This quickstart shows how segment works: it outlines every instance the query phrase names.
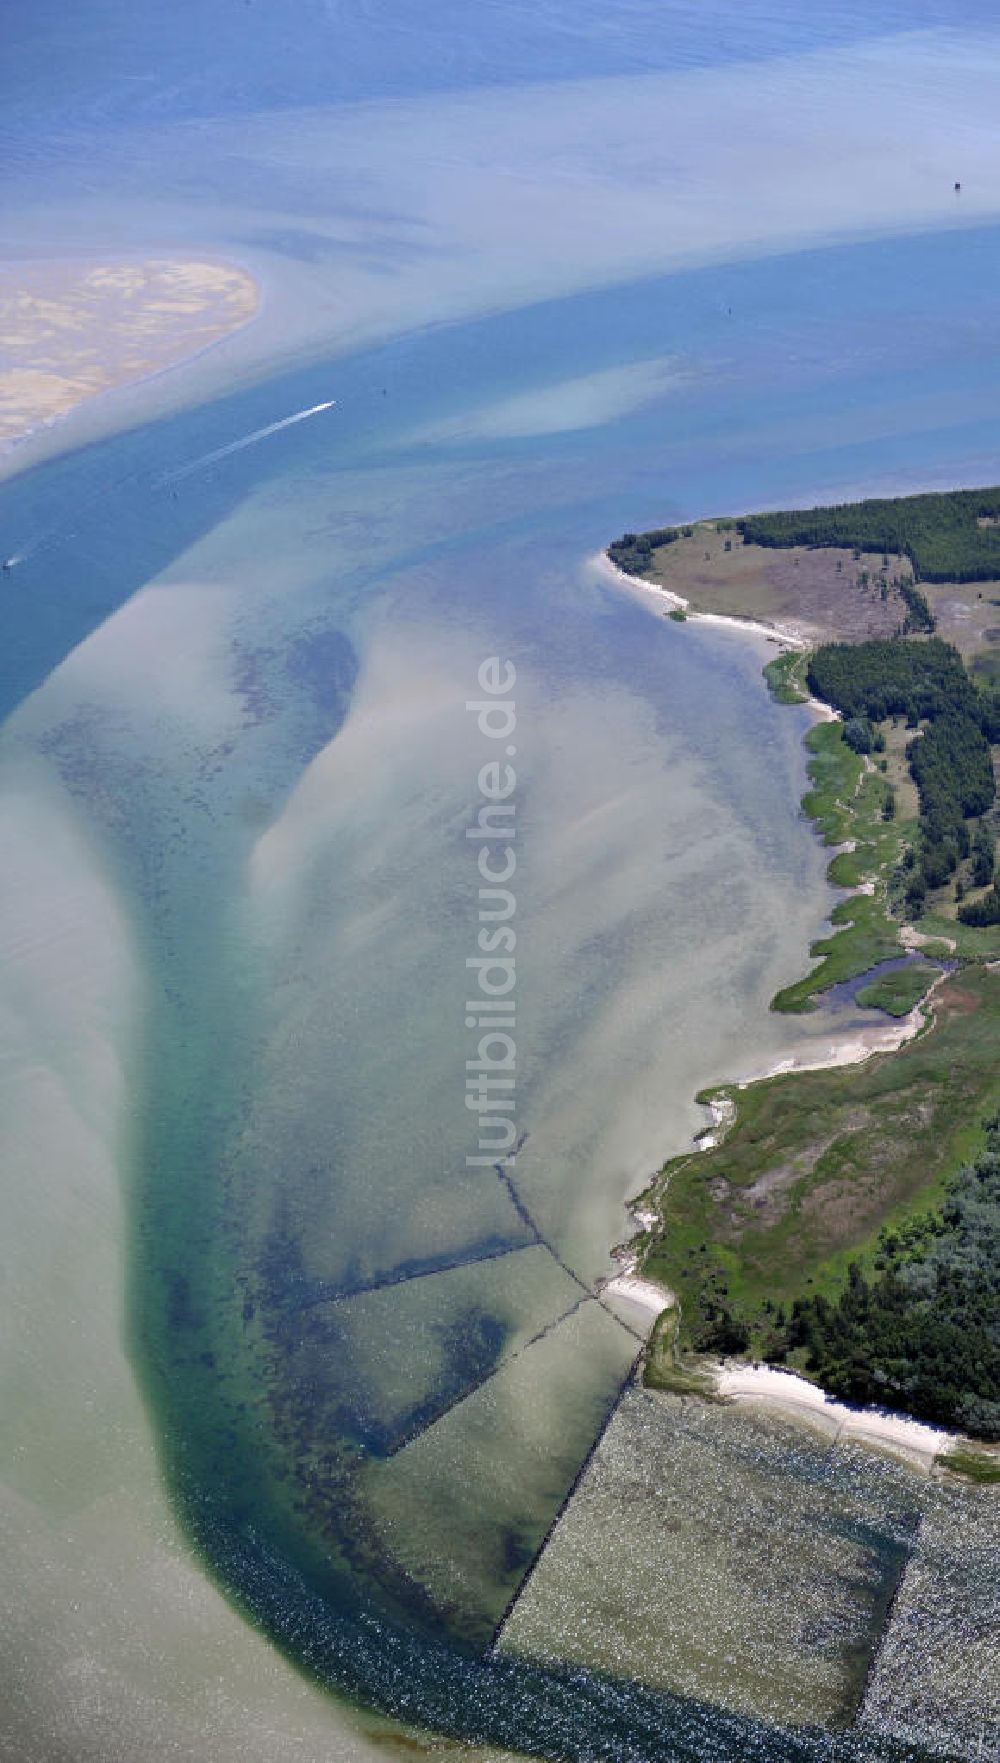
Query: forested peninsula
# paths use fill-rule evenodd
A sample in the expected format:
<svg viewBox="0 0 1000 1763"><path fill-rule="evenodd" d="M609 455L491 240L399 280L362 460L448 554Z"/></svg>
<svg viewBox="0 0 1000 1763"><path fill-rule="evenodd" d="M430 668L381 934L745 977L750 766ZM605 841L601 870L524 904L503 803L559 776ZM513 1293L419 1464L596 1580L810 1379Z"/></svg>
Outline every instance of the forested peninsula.
<svg viewBox="0 0 1000 1763"><path fill-rule="evenodd" d="M909 1022L912 1036L901 1049L844 1068L799 1072L704 1093L716 1124L692 1152L668 1161L641 1198L640 1264L678 1299L659 1324L646 1367L650 1382L686 1382L694 1354L745 1354L803 1372L843 1399L883 1405L988 1441L1000 1440L1000 972L1000 890L996 878L998 745L1000 741L1000 487L719 519L623 535L607 551L615 567L667 593L673 615L708 613L765 624L789 642L764 671L780 702L820 701L837 714L808 735L810 788L802 804L834 854L829 879L846 891L832 913L832 933L812 946L813 970L772 1001L779 1011L815 1010L839 995Z"/></svg>

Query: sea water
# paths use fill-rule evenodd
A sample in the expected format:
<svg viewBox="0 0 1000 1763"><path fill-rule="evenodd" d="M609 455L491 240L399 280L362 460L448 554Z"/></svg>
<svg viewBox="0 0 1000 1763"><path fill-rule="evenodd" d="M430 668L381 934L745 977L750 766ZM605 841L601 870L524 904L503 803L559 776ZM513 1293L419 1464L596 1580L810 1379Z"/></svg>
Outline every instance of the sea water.
<svg viewBox="0 0 1000 1763"><path fill-rule="evenodd" d="M998 51L980 15L907 6L818 26L797 6L707 21L701 8L626 8L613 24L582 10L489 8L474 32L443 12L413 34L393 7L237 17L220 4L162 36L155 11L95 8L73 56L46 10L20 44L25 92L65 67L64 134L11 107L24 235L34 249L227 251L253 264L269 291L257 341L209 356L144 405L110 400L67 432L92 443L13 475L4 489L3 789L8 823L25 850L10 1032L10 1136L24 1143L46 1103L25 1087L25 1021L121 1174L124 1332L173 1504L211 1573L253 1622L326 1685L419 1725L563 1756L690 1755L809 1755L823 1740L756 1729L699 1703L496 1658L486 1650L629 1375L640 1343L595 1297L632 1191L700 1123L692 1096L705 1081L757 1071L804 1032L766 1014L768 998L798 972L831 904L823 855L798 812L807 713L773 706L759 680L767 644L670 622L608 581L591 559L622 528L843 493L990 478L999 361L985 127ZM32 1166L39 1212L19 1201L27 1344L11 1353L14 1491L33 1500L32 1462L57 1463L78 1387L65 1377L58 1334L117 1314L113 1290L56 1289L33 1322L79 1128ZM516 1158L493 1166L465 1097L483 1025L466 1021L480 921L477 827L486 764L512 767ZM970 198L962 211L941 163L890 190L879 174L936 102ZM96 919L108 944L106 1001L86 1024L108 1094L94 1119L76 1059ZM19 1718L43 1730L74 1702L73 1679L28 1674ZM510 680L510 728L500 750L474 709L492 656ZM868 184L829 172L828 153L861 118L871 130ZM86 1453L126 1386L81 1404L73 1449ZM43 1598L27 1649L50 1647L57 1620ZM115 1499L114 1457L94 1465L94 1499ZM58 947L50 934L67 894L75 904ZM88 57L110 39L116 77Z"/></svg>

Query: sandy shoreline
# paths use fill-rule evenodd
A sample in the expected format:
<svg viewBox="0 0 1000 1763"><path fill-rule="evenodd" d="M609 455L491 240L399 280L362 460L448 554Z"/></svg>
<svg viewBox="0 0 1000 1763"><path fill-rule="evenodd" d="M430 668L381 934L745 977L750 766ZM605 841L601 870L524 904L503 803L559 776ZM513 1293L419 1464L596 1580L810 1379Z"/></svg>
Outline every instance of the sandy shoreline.
<svg viewBox="0 0 1000 1763"><path fill-rule="evenodd" d="M863 1063L873 1056L897 1051L922 1031L929 1021L926 1008L933 994L949 975L944 971L931 984L924 996L906 1016L894 1022L860 1029L855 1033L830 1042L825 1056L815 1059L795 1056L779 1061L760 1075L743 1080L734 1087L744 1089L752 1084L792 1072L815 1072Z"/></svg>
<svg viewBox="0 0 1000 1763"><path fill-rule="evenodd" d="M835 1442L844 1438L886 1449L929 1471L942 1451L962 1438L890 1410L852 1408L835 1400L807 1379L778 1367L733 1361L711 1369L717 1395L778 1409L789 1417L819 1422ZM943 971L915 1007L901 1021L880 1024L832 1039L821 1056L792 1054L757 1074L725 1087L707 1102L711 1125L695 1139L695 1150L715 1148L735 1119L736 1109L731 1093L785 1074L829 1070L863 1063L876 1055L895 1052L922 1031L931 1019L927 1006L935 990L948 976ZM620 570L604 551L592 560L599 573L649 607L652 598L693 622L723 627L766 639L786 649L804 653L815 643L799 629L718 614L691 612L687 600L672 591ZM663 1309L673 1296L637 1274L638 1256L603 1291L628 1288L635 1301ZM839 720L836 710L811 697L803 703L820 720Z"/></svg>
<svg viewBox="0 0 1000 1763"><path fill-rule="evenodd" d="M731 1086L737 1090L785 1073L822 1071L862 1063L874 1055L896 1051L920 1032L927 1022L924 1006L945 977L944 973L931 986L923 999L902 1020L859 1030L854 1034L833 1039L821 1057L793 1055ZM614 564L605 551L590 559L600 573L647 605L651 597L685 613L689 621L722 627L763 638L802 653L813 647L813 641L794 628L716 614L688 611L688 602L682 597L643 578L629 575ZM822 701L810 697L802 702L819 720L840 720L837 712ZM712 1129L699 1139L699 1147L706 1149L718 1142L718 1128L725 1123L713 1113Z"/></svg>
<svg viewBox="0 0 1000 1763"><path fill-rule="evenodd" d="M715 1373L715 1389L720 1396L775 1408L792 1418L818 1420L835 1443L845 1439L886 1448L928 1469L945 1448L960 1441L960 1437L910 1417L883 1408L853 1408L827 1395L820 1387L790 1371L762 1364L723 1361Z"/></svg>
<svg viewBox="0 0 1000 1763"><path fill-rule="evenodd" d="M671 1293L654 1282L637 1273L631 1267L609 1279L600 1289L599 1295L602 1302L607 1299L623 1299L635 1305L648 1314L652 1323L674 1300Z"/></svg>
<svg viewBox="0 0 1000 1763"><path fill-rule="evenodd" d="M772 624L760 620L744 619L726 614L702 612L690 609L690 602L682 596L644 578L631 575L621 570L603 550L590 560L599 572L648 606L652 597L670 611L682 611L689 622L737 630L744 634L756 635L787 648L803 652L814 646L816 639L793 626ZM816 703L816 709L828 718L837 718L829 706Z"/></svg>

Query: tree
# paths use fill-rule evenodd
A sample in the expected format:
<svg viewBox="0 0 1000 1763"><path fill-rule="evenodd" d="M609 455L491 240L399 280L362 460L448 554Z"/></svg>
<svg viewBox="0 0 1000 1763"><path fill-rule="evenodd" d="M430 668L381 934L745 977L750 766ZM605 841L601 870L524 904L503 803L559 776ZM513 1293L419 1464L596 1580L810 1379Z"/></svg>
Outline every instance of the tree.
<svg viewBox="0 0 1000 1763"><path fill-rule="evenodd" d="M993 882L995 869L995 845L993 833L981 820L972 841L973 864L971 880L973 886L987 887Z"/></svg>
<svg viewBox="0 0 1000 1763"><path fill-rule="evenodd" d="M1000 893L995 883L990 890L978 900L962 904L957 915L962 923L975 928L985 928L1000 924Z"/></svg>

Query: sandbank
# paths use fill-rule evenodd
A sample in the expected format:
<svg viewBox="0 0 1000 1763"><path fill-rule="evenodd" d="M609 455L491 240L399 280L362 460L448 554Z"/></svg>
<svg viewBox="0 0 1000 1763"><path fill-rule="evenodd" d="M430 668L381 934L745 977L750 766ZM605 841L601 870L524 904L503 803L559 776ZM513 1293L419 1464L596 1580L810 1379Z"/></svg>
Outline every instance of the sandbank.
<svg viewBox="0 0 1000 1763"><path fill-rule="evenodd" d="M0 453L97 394L153 376L191 358L256 317L260 302L259 285L246 269L229 262L177 257L17 262L0 265Z"/></svg>
<svg viewBox="0 0 1000 1763"><path fill-rule="evenodd" d="M166 1499L151 1425L122 1338L135 1110L148 985L127 902L75 802L46 761L25 751L26 711L0 746L0 926L0 1199L4 1214L3 1299L11 1325L0 1333L0 1666L4 1684L1 1753L10 1758L169 1758L174 1763L232 1763L254 1754L278 1763L368 1763L379 1753L352 1716L297 1673L228 1602L206 1574ZM30 716L54 728L67 705L53 678L33 700ZM98 680L99 635L75 653L80 693ZM139 611L133 617L133 660L161 656ZM118 676L129 677L124 643Z"/></svg>

